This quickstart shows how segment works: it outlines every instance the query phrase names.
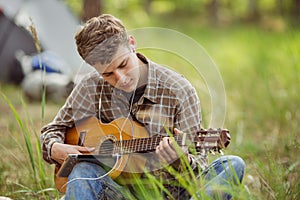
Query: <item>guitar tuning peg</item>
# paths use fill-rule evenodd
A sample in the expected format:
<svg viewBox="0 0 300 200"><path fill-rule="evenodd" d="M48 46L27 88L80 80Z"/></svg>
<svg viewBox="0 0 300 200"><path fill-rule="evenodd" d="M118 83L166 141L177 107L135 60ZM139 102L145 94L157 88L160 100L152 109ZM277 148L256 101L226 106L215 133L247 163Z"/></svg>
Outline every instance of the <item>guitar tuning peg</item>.
<svg viewBox="0 0 300 200"><path fill-rule="evenodd" d="M223 151L220 149L217 151L222 155L224 155Z"/></svg>

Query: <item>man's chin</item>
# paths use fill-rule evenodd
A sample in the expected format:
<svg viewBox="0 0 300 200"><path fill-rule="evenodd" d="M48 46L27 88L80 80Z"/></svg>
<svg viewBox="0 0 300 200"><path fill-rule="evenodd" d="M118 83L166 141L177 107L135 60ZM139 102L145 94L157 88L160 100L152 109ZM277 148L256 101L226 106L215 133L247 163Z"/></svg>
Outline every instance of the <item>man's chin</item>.
<svg viewBox="0 0 300 200"><path fill-rule="evenodd" d="M134 87L116 87L119 89L125 92L129 93L133 92L136 88Z"/></svg>

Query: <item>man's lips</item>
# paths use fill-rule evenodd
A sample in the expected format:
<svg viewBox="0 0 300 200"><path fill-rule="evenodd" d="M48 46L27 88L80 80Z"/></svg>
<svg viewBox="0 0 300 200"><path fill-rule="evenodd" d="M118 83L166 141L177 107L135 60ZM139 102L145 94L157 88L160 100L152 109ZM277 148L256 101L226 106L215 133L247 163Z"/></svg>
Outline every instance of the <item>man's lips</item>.
<svg viewBox="0 0 300 200"><path fill-rule="evenodd" d="M124 83L119 85L120 88L127 88L131 86L132 80L132 79Z"/></svg>

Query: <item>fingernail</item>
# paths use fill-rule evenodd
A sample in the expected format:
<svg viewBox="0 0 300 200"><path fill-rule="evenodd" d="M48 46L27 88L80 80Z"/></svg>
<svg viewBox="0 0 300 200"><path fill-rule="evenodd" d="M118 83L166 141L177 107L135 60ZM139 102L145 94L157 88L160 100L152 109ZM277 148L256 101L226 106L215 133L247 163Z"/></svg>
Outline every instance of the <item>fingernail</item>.
<svg viewBox="0 0 300 200"><path fill-rule="evenodd" d="M88 149L87 147L88 151L94 151L96 149L93 147L88 147Z"/></svg>

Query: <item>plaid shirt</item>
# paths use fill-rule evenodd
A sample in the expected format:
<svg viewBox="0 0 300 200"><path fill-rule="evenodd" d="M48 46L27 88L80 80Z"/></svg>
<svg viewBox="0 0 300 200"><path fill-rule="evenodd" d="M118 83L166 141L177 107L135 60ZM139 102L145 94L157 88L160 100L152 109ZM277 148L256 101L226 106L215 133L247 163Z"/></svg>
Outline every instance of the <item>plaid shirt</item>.
<svg viewBox="0 0 300 200"><path fill-rule="evenodd" d="M200 103L195 90L189 82L185 78L173 71L147 60L143 55L137 54L140 59L147 64L148 70L148 81L144 93L137 102L133 103L122 91L115 88L109 84L95 71L90 73L83 78L81 82L77 84L63 106L58 113L52 122L42 128L41 133L41 139L43 151L43 158L50 163L56 163L51 158L51 148L54 142L64 143L65 134L68 128L73 127L77 121L87 117L95 116L105 123L108 123L118 118L123 117L131 118L143 124L148 131L150 137L157 134L167 135L166 128L172 132L175 127L184 132L189 133L194 133L201 129L201 122ZM206 158L200 157L193 157L193 165L197 164L203 169L206 165Z"/></svg>

